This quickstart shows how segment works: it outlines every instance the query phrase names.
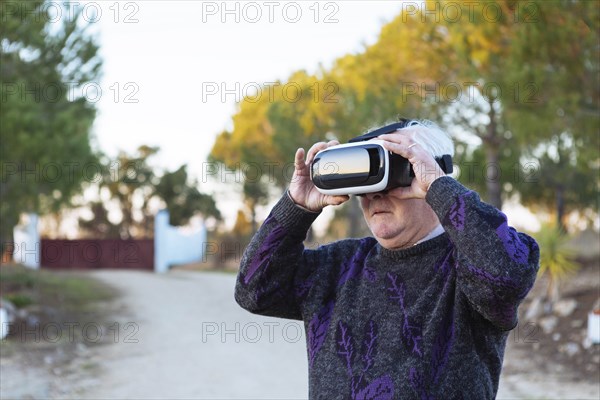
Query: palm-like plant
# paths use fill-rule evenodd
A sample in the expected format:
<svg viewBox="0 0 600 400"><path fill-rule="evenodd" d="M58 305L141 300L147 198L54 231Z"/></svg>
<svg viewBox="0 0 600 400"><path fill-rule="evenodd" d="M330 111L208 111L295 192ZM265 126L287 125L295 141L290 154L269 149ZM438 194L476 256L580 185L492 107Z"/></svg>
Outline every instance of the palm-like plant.
<svg viewBox="0 0 600 400"><path fill-rule="evenodd" d="M569 239L568 235L566 234L554 224L544 224L539 232L535 235L540 248L540 268L538 274L538 278L547 273L549 279L546 294L546 298L551 307L560 297L560 283L575 273L579 268L579 263L575 260L576 252L568 243Z"/></svg>

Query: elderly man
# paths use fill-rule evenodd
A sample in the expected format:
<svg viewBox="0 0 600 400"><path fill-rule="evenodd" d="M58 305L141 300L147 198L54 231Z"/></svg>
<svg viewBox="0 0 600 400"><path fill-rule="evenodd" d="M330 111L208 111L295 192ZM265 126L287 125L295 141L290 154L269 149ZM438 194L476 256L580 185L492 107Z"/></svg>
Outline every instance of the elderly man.
<svg viewBox="0 0 600 400"><path fill-rule="evenodd" d="M316 399L490 399L496 396L508 332L517 325L517 308L534 283L539 261L539 248L532 238L509 227L503 213L480 200L478 195L444 173L433 157L454 153L450 137L434 125L412 121L396 132L379 136L387 150L409 160L416 175L410 186L361 196L361 207L373 237L341 240L312 250L304 248L303 241L309 228L324 207L344 203L350 197L324 195L317 190L310 179L310 164L318 151L337 144L333 142L315 144L306 154L299 148L295 156L295 172L288 191L274 207L244 253L235 291L236 301L248 311L264 315L304 320L307 339L310 397Z"/></svg>

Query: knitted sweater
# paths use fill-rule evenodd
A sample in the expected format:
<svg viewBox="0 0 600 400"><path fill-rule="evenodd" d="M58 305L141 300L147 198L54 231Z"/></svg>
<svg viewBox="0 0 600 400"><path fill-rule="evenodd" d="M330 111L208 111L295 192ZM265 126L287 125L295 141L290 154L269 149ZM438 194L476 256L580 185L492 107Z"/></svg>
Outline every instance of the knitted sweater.
<svg viewBox="0 0 600 400"><path fill-rule="evenodd" d="M425 199L438 216L445 230L442 235L403 250L387 250L373 238L341 240L309 251L302 246L309 226L318 215L296 206L287 195L277 203L247 248L242 259L235 292L236 301L250 312L264 315L303 320L306 333L309 370L309 393L311 399L491 399L496 396L508 331L517 325L517 308L532 286L538 269L539 249L534 240L508 226L504 213L479 200L479 196L450 177L441 177L431 185Z"/></svg>

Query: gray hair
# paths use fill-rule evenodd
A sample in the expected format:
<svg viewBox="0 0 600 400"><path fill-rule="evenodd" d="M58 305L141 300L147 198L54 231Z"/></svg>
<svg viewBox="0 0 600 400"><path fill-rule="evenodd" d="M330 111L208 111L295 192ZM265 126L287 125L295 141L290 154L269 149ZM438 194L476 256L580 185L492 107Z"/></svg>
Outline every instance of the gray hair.
<svg viewBox="0 0 600 400"><path fill-rule="evenodd" d="M416 142L426 150L434 157L440 157L446 154L454 157L454 145L451 136L432 121L426 120L410 120L406 127L400 130L411 128L414 132L413 140Z"/></svg>
<svg viewBox="0 0 600 400"><path fill-rule="evenodd" d="M409 120L404 128L400 129L401 130L410 128L414 133L413 140L425 149L434 157L440 157L447 154L454 157L454 145L451 136L443 130L435 123L429 120ZM392 121L387 121L383 126L398 122L396 119ZM366 133L373 131L381 127L374 127L369 129Z"/></svg>

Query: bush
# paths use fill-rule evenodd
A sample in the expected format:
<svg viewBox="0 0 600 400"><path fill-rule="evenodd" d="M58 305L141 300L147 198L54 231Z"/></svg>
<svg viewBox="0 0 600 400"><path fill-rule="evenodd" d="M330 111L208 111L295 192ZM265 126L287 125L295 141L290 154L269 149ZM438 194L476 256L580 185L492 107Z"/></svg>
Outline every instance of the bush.
<svg viewBox="0 0 600 400"><path fill-rule="evenodd" d="M540 268L537 276L548 275L549 281L546 293L546 298L552 303L556 301L560 298L560 283L579 270L579 265L576 261L576 251L568 245L570 238L554 224L545 224L535 237L540 247Z"/></svg>
<svg viewBox="0 0 600 400"><path fill-rule="evenodd" d="M9 294L5 296L5 299L11 302L14 306L18 308L22 308L27 306L33 303L33 300L29 296L22 294L15 293L13 294Z"/></svg>

